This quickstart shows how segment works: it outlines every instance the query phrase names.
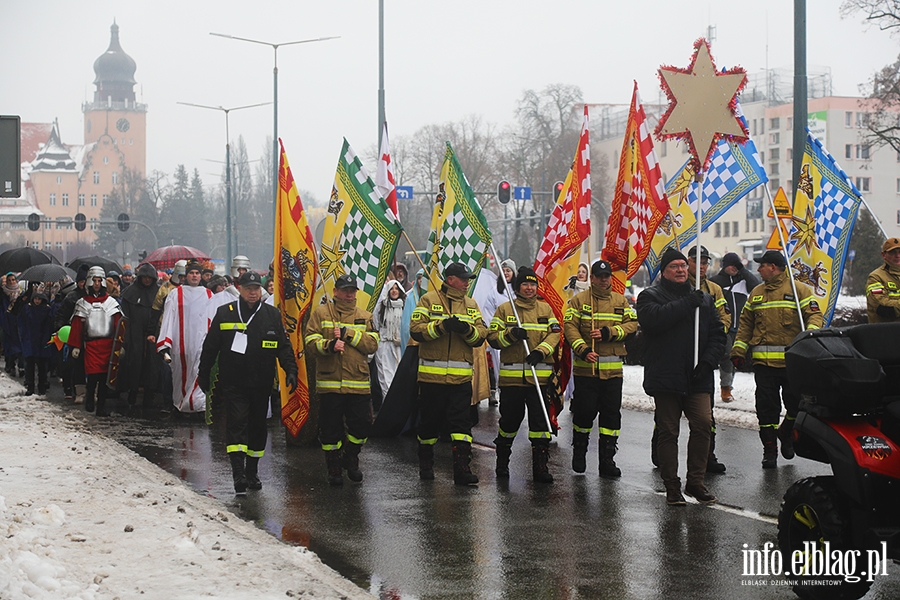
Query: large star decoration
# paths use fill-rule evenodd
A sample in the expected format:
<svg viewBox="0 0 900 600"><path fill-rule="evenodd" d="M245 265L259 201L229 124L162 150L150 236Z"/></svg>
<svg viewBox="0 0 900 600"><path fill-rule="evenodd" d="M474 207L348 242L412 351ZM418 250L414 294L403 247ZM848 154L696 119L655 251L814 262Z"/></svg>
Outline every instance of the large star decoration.
<svg viewBox="0 0 900 600"><path fill-rule="evenodd" d="M670 102L667 110L658 123L655 132L658 139L680 138L688 144L696 171L704 171L720 139L742 142L749 136L746 127L736 116L736 96L746 83L746 71L738 67L718 73L710 55L708 42L701 37L694 45L695 51L690 66L686 69L671 67L661 67L658 72L661 84Z"/></svg>
<svg viewBox="0 0 900 600"><path fill-rule="evenodd" d="M322 281L335 280L346 272L341 263L341 261L346 251L340 248L340 240L335 240L334 244L330 246L324 243L321 246L321 258L319 266L322 273Z"/></svg>

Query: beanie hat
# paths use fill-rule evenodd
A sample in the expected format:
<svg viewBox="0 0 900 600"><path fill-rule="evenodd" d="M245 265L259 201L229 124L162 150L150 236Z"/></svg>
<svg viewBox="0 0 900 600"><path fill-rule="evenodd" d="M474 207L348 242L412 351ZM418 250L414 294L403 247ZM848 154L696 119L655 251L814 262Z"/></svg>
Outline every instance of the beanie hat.
<svg viewBox="0 0 900 600"><path fill-rule="evenodd" d="M681 260L687 262L687 258L679 251L671 247L666 249L660 260L660 270L664 270L668 265L670 263L676 260Z"/></svg>
<svg viewBox="0 0 900 600"><path fill-rule="evenodd" d="M91 267L85 263L80 265L77 272L75 281L77 282L86 280L88 271Z"/></svg>
<svg viewBox="0 0 900 600"><path fill-rule="evenodd" d="M501 272L503 268L508 268L515 273L517 272L516 263L511 259L506 259L500 263Z"/></svg>
<svg viewBox="0 0 900 600"><path fill-rule="evenodd" d="M520 268L514 281L514 287L517 292L521 284L528 282L538 285L538 279L533 269L524 266Z"/></svg>
<svg viewBox="0 0 900 600"><path fill-rule="evenodd" d="M744 266L740 258L735 252L730 252L725 254L722 260L722 266L723 268L731 266L741 269Z"/></svg>

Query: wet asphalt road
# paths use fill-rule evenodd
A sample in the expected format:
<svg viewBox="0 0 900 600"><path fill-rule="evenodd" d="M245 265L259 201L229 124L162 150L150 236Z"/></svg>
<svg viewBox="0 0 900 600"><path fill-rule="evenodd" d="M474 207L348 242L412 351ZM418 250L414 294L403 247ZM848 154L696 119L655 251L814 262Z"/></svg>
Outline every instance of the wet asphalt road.
<svg viewBox="0 0 900 600"><path fill-rule="evenodd" d="M113 417L100 420L71 405L67 407L92 429L116 439L201 492L220 499L232 510L287 543L305 545L338 572L380 598L796 598L776 577L743 577L742 548L761 549L766 542L777 542L775 520L784 490L801 477L831 473L827 466L803 459L781 460L778 470L760 469L761 447L755 431L720 426L718 456L729 467L725 474L707 477L707 487L720 498L717 506L667 507L661 481L648 456L653 415L625 410L617 462L624 472L621 481L600 480L595 431L585 476L570 471L570 412L561 414L559 446L552 448L550 469L556 480L552 486L532 484L527 429L521 429L513 450L510 480L498 482L493 474L497 410L482 403L475 438L473 469L482 481L478 487L462 488L453 485L449 443L436 446L436 481L419 481L415 438L370 439L360 458L365 481L337 488L327 485L323 454L318 448L287 446L280 426L271 419L269 445L259 468L264 490L235 499L220 423L207 428L199 418L172 417L156 410L130 409L125 403L113 404ZM900 567L890 564L888 577L877 580L867 598L900 599ZM680 452L683 475L687 424L683 421ZM50 401L63 404L58 386L51 390Z"/></svg>

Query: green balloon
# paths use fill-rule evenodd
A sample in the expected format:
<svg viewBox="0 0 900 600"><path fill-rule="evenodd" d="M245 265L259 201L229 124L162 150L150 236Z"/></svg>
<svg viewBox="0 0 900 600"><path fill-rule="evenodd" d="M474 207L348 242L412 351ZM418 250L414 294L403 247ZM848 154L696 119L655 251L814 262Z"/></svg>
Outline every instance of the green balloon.
<svg viewBox="0 0 900 600"><path fill-rule="evenodd" d="M57 333L57 335L63 343L67 343L69 336L71 327L68 325L61 327Z"/></svg>

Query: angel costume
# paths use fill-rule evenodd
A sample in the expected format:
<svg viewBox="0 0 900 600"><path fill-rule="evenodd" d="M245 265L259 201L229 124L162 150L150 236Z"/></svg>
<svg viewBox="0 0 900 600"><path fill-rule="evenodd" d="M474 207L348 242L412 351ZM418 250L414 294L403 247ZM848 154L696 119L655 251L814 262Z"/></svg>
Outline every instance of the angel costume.
<svg viewBox="0 0 900 600"><path fill-rule="evenodd" d="M379 333L381 341L375 354L378 378L383 397L387 395L403 353L404 348L401 344L401 327L404 310L404 304L407 294L400 283L395 280L389 280L385 285L378 302L374 310L373 319L375 327ZM388 293L394 286L399 290L400 296L395 300L389 298Z"/></svg>
<svg viewBox="0 0 900 600"><path fill-rule="evenodd" d="M171 291L166 298L157 347L158 352L169 351L172 358L171 364L173 383L173 404L181 412L203 412L206 408L206 396L199 388L197 380L201 350L209 327L208 305L213 292L202 286L181 285Z"/></svg>

